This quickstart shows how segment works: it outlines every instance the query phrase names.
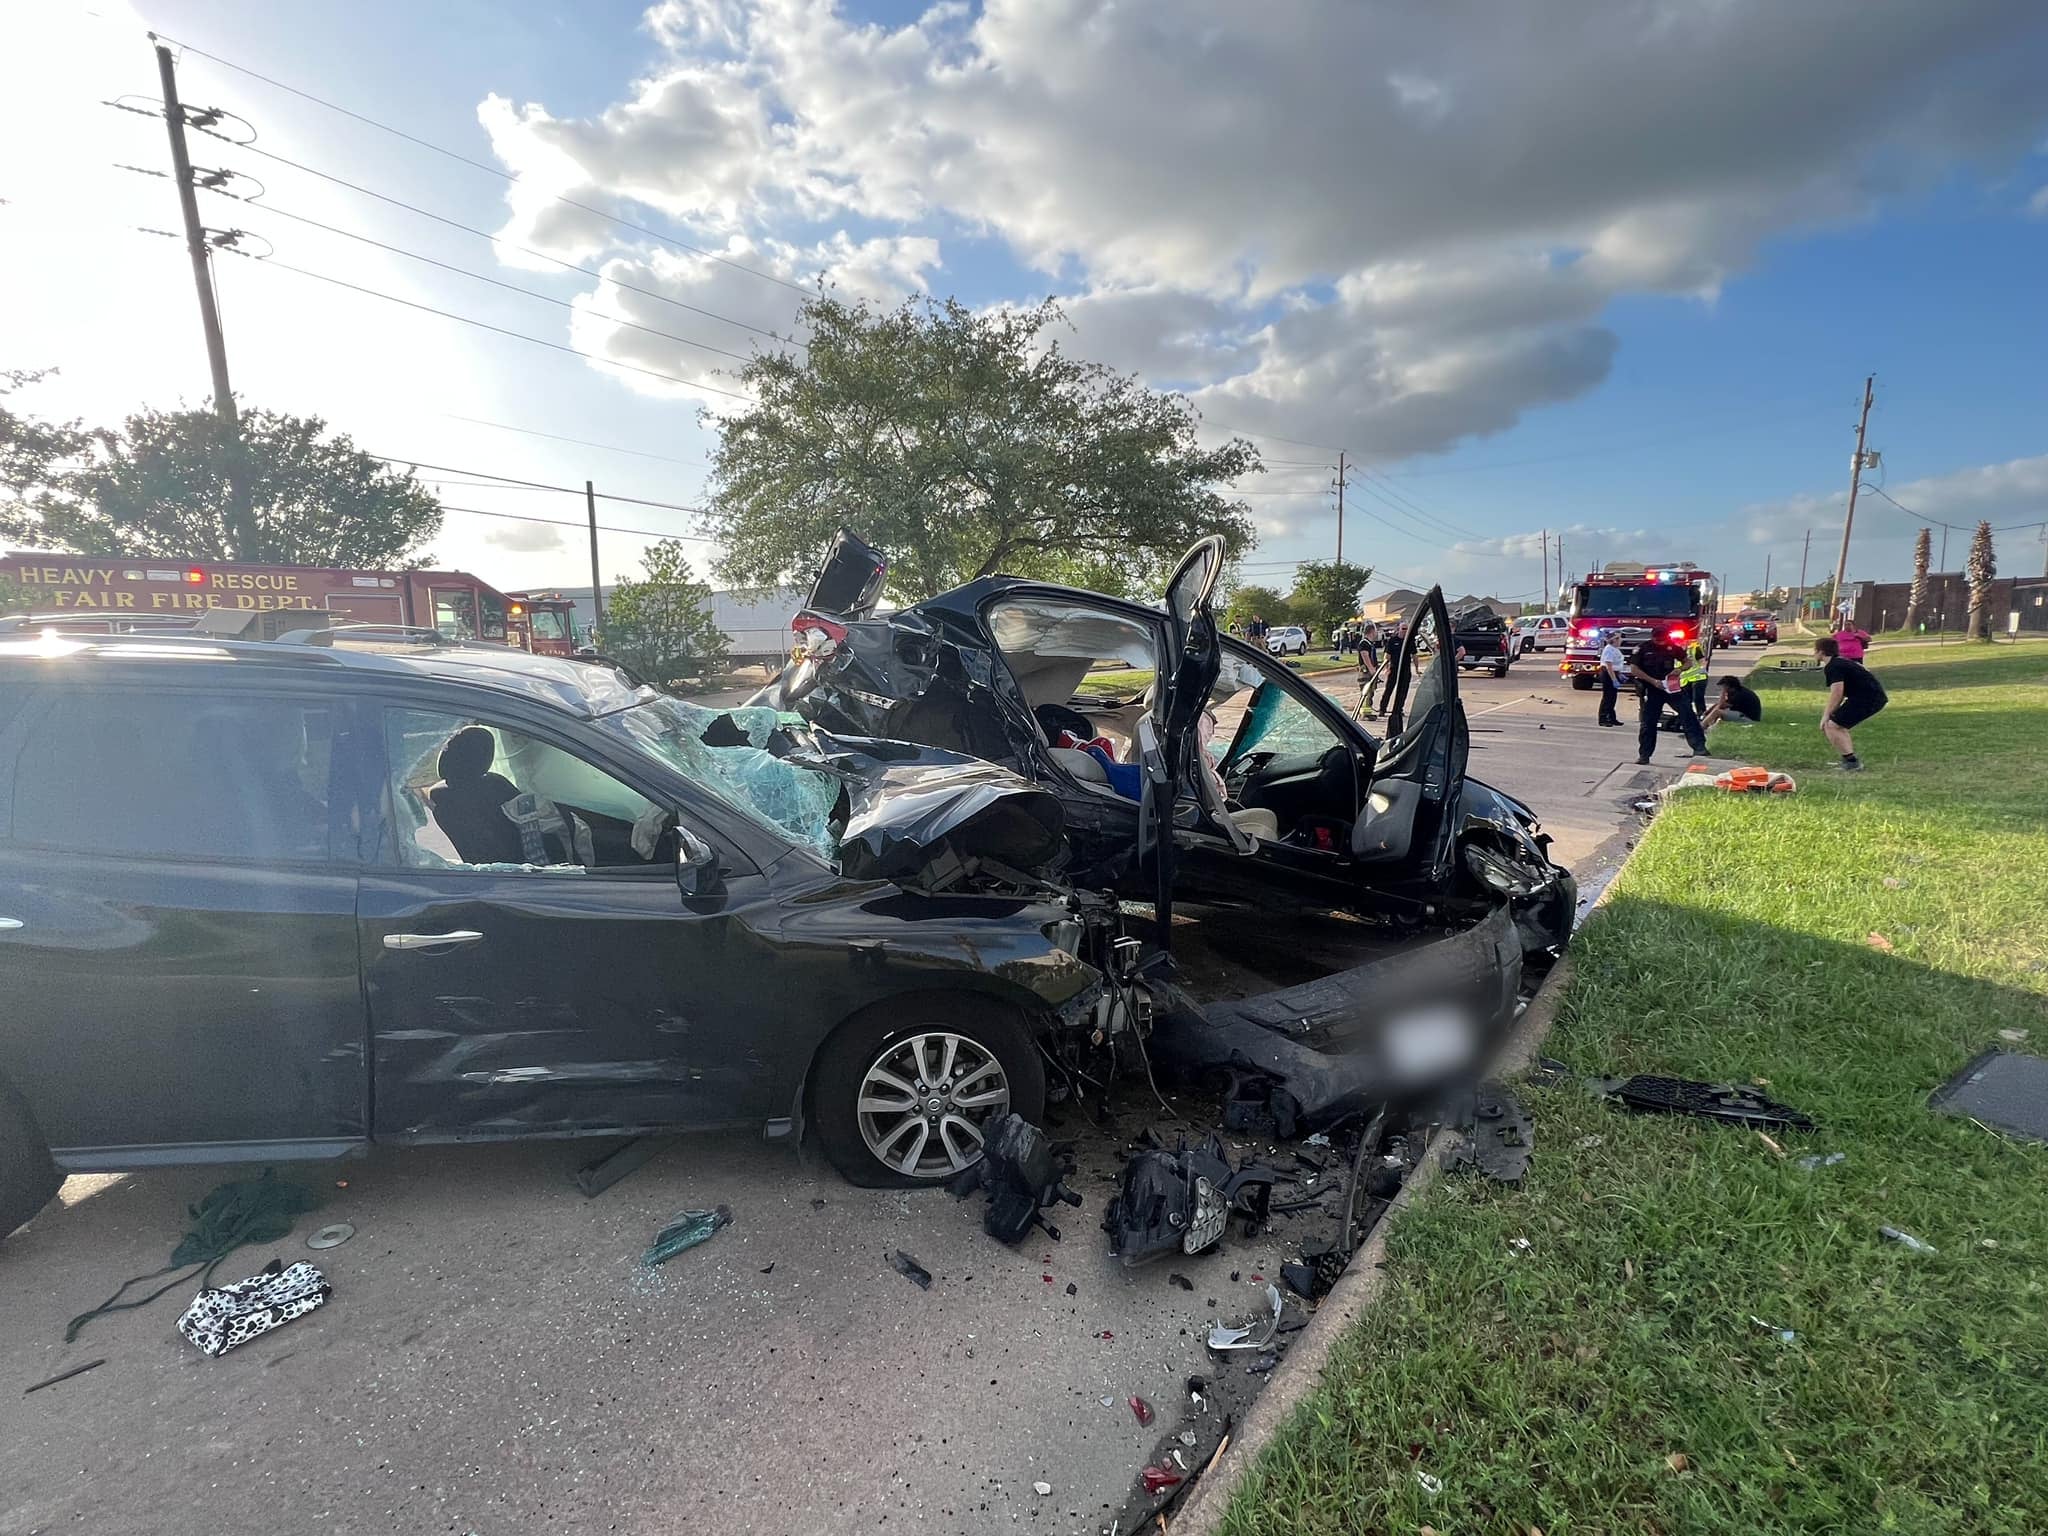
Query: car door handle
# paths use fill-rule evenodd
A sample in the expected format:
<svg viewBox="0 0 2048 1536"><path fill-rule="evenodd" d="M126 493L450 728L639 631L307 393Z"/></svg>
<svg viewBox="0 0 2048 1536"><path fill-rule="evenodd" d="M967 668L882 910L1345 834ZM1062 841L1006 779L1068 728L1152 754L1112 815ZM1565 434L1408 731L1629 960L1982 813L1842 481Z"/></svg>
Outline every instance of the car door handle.
<svg viewBox="0 0 2048 1536"><path fill-rule="evenodd" d="M22 920L10 917L0 917L0 931L6 931L19 930L25 926Z"/></svg>
<svg viewBox="0 0 2048 1536"><path fill-rule="evenodd" d="M470 930L458 930L443 934L394 933L385 935L382 942L385 948L397 951L421 950L479 942L485 937L481 932Z"/></svg>

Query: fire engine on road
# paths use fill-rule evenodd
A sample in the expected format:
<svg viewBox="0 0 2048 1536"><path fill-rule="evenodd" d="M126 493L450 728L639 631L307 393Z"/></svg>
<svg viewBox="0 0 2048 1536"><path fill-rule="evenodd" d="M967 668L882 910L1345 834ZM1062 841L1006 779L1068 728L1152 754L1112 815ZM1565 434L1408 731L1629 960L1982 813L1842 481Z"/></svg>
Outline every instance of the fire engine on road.
<svg viewBox="0 0 2048 1536"><path fill-rule="evenodd" d="M570 655L577 646L572 603L558 593L503 593L467 573L440 571L370 571L298 566L186 561L32 552L0 556L0 581L10 581L29 604L31 621L47 618L69 629L94 628L110 632L206 630L220 635L236 613L262 620L262 632L283 632L299 613L310 615L301 627L364 625L433 630L446 639L498 642L545 654Z"/></svg>
<svg viewBox="0 0 2048 1536"><path fill-rule="evenodd" d="M1609 636L1626 653L1654 635L1681 648L1698 641L1705 656L1712 656L1717 593L1712 575L1688 561L1647 564L1612 562L1574 586L1566 651L1558 670L1579 690L1591 689L1598 682L1600 648Z"/></svg>

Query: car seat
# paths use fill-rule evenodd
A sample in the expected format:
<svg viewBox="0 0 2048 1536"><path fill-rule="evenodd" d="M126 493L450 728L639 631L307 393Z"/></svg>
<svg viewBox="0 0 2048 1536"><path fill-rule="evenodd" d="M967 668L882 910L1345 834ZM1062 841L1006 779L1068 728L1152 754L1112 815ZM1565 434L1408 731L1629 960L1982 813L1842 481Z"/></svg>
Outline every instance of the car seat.
<svg viewBox="0 0 2048 1536"><path fill-rule="evenodd" d="M437 766L443 780L428 792L433 818L466 864L524 863L524 847L519 828L505 816L502 807L521 793L509 779L489 770L497 752L496 739L482 726L469 726L455 732L441 752Z"/></svg>

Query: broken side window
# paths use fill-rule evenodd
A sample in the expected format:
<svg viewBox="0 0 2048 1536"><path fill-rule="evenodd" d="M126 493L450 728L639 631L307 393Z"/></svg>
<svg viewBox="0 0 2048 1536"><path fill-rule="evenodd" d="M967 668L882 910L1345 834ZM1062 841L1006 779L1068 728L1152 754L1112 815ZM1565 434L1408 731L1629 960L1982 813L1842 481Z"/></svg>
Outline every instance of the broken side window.
<svg viewBox="0 0 2048 1536"><path fill-rule="evenodd" d="M443 712L393 708L384 712L390 812L400 862L417 869L467 868L572 876L594 869L639 871L672 868L675 856L674 816L609 773L573 754L519 730Z"/></svg>

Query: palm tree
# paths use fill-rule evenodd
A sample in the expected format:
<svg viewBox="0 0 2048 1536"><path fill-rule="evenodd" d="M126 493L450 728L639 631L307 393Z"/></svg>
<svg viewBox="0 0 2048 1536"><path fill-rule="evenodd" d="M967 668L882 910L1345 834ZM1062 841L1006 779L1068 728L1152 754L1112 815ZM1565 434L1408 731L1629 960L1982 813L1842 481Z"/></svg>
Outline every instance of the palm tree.
<svg viewBox="0 0 2048 1536"><path fill-rule="evenodd" d="M1966 565L1966 576L1969 588L1968 634L1970 638L1989 642L1992 638L1990 609L1992 598L1992 585L1996 572L1991 525L1986 521L1981 521L1973 537Z"/></svg>
<svg viewBox="0 0 2048 1536"><path fill-rule="evenodd" d="M1914 557L1914 571L1904 621L1904 628L1909 634L1915 630L1926 603L1928 578L1931 559L1931 529L1924 527L1917 534Z"/></svg>

